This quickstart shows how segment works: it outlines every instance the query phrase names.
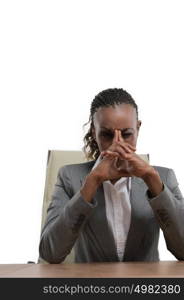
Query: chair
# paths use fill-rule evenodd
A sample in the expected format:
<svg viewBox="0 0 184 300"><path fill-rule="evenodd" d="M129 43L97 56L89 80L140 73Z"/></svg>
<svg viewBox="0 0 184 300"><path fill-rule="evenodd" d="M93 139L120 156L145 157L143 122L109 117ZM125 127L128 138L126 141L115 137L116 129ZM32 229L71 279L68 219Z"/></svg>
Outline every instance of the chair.
<svg viewBox="0 0 184 300"><path fill-rule="evenodd" d="M65 165L69 164L85 162L87 160L86 159L82 151L71 151L53 150L49 150L47 159L46 176L44 193L42 210L41 229L42 229L45 222L46 221L47 211L48 208L52 198L52 194L54 186L55 185L58 172L59 168ZM74 261L74 254L73 249L71 252L66 258L63 263L70 263ZM142 159L143 159L148 162L149 162L149 156L150 155L146 154L144 155L140 155ZM46 263L43 259L39 258L38 261L40 263Z"/></svg>

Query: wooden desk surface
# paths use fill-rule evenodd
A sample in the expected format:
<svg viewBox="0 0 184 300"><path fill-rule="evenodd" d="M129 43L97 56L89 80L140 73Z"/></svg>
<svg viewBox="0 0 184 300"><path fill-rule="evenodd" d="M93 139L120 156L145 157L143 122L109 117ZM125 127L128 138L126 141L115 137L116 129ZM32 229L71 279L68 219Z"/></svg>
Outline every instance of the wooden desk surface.
<svg viewBox="0 0 184 300"><path fill-rule="evenodd" d="M164 261L160 262L141 262L103 263L64 264L0 264L0 277L3 278L57 278L155 278L184 278L184 261Z"/></svg>

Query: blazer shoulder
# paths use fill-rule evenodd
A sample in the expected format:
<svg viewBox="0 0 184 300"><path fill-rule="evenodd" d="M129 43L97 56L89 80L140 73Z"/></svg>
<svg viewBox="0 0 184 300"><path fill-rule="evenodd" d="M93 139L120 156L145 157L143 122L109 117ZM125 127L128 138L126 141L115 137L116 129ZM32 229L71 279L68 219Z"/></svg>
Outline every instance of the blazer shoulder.
<svg viewBox="0 0 184 300"><path fill-rule="evenodd" d="M81 186L85 178L90 172L95 162L96 161L90 161L88 162L81 163L75 164L71 164L62 166L58 171L57 182L58 185L62 185L64 189L68 191L68 194L70 191L70 196L71 196L77 192Z"/></svg>
<svg viewBox="0 0 184 300"><path fill-rule="evenodd" d="M178 185L178 183L174 170L171 168L164 167L158 166L153 166L158 172L163 182L164 182L170 186L171 188L176 187L174 186Z"/></svg>
<svg viewBox="0 0 184 300"><path fill-rule="evenodd" d="M155 166L153 165L154 168L160 173L166 174L171 170L173 170L171 168L159 166Z"/></svg>
<svg viewBox="0 0 184 300"><path fill-rule="evenodd" d="M71 164L65 165L59 168L59 172L58 172L60 176L64 177L68 175L68 176L71 175L73 177L79 177L88 174L92 168L95 162L96 161L88 161L88 162L73 164Z"/></svg>

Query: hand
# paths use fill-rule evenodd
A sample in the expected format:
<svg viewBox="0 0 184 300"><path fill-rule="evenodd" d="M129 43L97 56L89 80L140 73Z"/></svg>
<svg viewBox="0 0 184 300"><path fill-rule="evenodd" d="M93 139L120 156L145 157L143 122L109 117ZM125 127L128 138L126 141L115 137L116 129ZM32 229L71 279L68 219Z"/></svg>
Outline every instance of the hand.
<svg viewBox="0 0 184 300"><path fill-rule="evenodd" d="M118 171L120 171L122 177L133 176L139 177L143 178L152 171L153 167L151 166L137 155L135 152L136 149L132 146L124 141L119 130L115 130L115 136L112 144L107 150L102 152L101 154L102 156L111 159L115 158L114 159L115 164Z"/></svg>
<svg viewBox="0 0 184 300"><path fill-rule="evenodd" d="M130 169L129 168L128 163L124 158L123 161L119 154L116 150L120 152L125 156L127 152L130 153L134 152L137 149L131 145L127 143L123 142L122 147L119 144L119 139L120 139L119 135L118 130L115 130L115 133L112 145L107 149L107 151L102 152L100 156L101 160L97 167L92 171L94 175L98 178L100 182L102 182L106 180L113 180L118 179L124 176L130 176L129 173Z"/></svg>
<svg viewBox="0 0 184 300"><path fill-rule="evenodd" d="M102 156L111 159L114 157L115 162L117 170L119 171L122 177L129 177L134 176L142 178L149 189L151 193L152 197L154 197L160 194L163 189L163 184L160 177L158 172L151 166L137 155L131 147L125 143L119 131L117 134L115 131L115 140L109 149L101 153Z"/></svg>
<svg viewBox="0 0 184 300"><path fill-rule="evenodd" d="M134 176L141 177L144 181L148 187L153 197L159 195L163 188L163 184L157 171L151 166L139 157L135 152L136 151L135 147L124 142L123 138L121 136L120 131L116 130L115 129L115 133L112 145L105 151L101 152L101 160L99 164L90 172L85 181L84 185L81 190L81 194L86 201L91 201L99 185L104 181L109 180L113 181L121 178L122 177L129 177Z"/></svg>

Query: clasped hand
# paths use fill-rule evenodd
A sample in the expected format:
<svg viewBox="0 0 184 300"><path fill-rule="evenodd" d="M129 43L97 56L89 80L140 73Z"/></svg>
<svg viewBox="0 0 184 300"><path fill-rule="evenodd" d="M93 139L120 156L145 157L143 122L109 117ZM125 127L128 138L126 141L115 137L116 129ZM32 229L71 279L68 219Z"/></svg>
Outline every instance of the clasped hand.
<svg viewBox="0 0 184 300"><path fill-rule="evenodd" d="M100 156L101 160L95 169L95 171L98 175L101 181L110 180L116 180L122 177L130 177L134 176L143 178L149 173L152 168L149 164L142 159L134 152L136 151L135 147L125 142L122 137L120 130L115 130L113 141L110 147L106 150L101 152Z"/></svg>

